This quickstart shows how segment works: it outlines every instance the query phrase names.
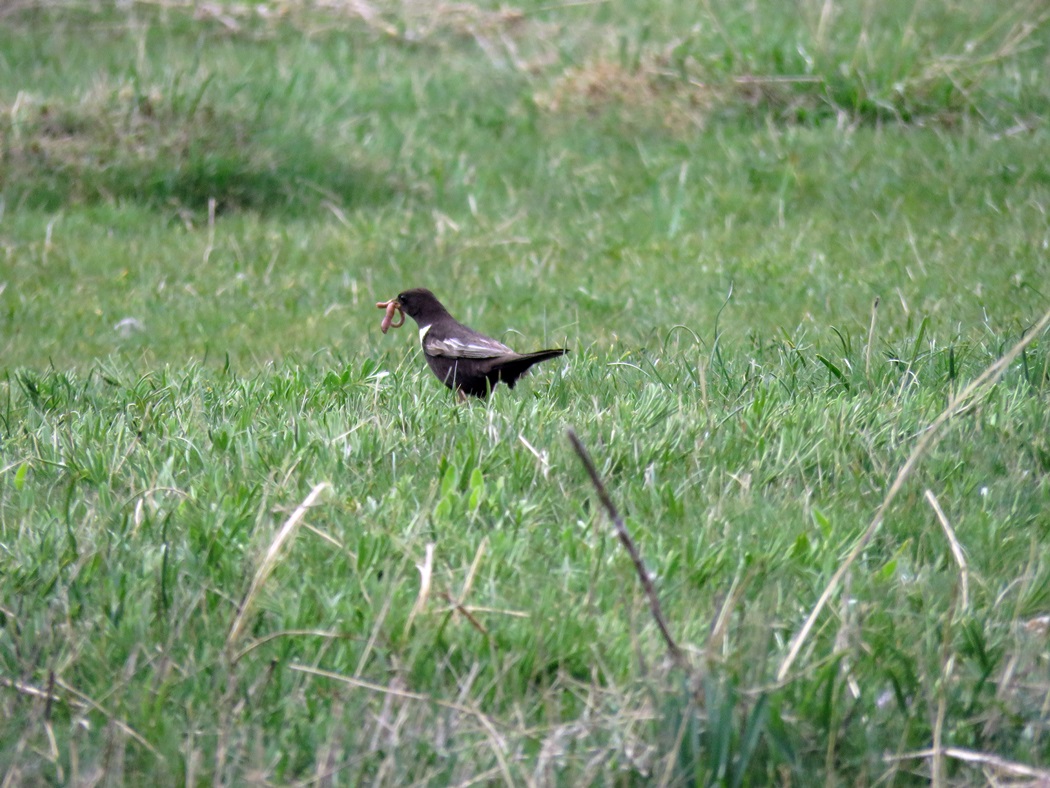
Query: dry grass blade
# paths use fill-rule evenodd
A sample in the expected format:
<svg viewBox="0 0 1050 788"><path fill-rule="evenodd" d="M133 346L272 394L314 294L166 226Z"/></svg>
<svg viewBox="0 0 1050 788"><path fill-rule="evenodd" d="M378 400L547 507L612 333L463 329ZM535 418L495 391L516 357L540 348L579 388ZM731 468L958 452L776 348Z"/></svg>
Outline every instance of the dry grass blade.
<svg viewBox="0 0 1050 788"><path fill-rule="evenodd" d="M647 570L635 543L627 530L623 520L611 499L587 451L573 430L569 429L568 435L576 452L588 473L602 503L614 525L618 536L631 558L649 602L650 610L664 639L670 654L675 663L688 670L689 666L684 654L671 634L662 612L661 605L650 575Z"/></svg>
<svg viewBox="0 0 1050 788"><path fill-rule="evenodd" d="M250 651L281 638L290 637L312 637L333 640L349 639L354 636L344 633L312 629L293 629L283 631L273 632L252 642L236 654L233 661L237 662Z"/></svg>
<svg viewBox="0 0 1050 788"><path fill-rule="evenodd" d="M709 661L722 649L732 614L746 589L748 578L738 575L734 577L733 582L711 629L705 649L705 654Z"/></svg>
<svg viewBox="0 0 1050 788"><path fill-rule="evenodd" d="M479 545L459 595L459 604L464 603L469 595L483 556L488 544L488 537L485 537Z"/></svg>
<svg viewBox="0 0 1050 788"><path fill-rule="evenodd" d="M402 636L407 637L416 616L425 609L430 592L433 573L433 564L435 547L435 543L428 543L425 548L425 555L423 564L417 566L421 576L419 593L406 621Z"/></svg>
<svg viewBox="0 0 1050 788"><path fill-rule="evenodd" d="M476 719L481 725L490 743L491 748L499 764L503 778L508 786L516 785L503 752L506 746L503 737L499 734L490 718L476 709L464 704L443 700L420 693L388 687L352 677L303 665L293 664L289 666L292 670L341 682L356 687L385 695L432 704L468 715Z"/></svg>
<svg viewBox="0 0 1050 788"><path fill-rule="evenodd" d="M871 354L880 299L876 297L873 303L871 311L871 317L867 344L865 350L865 378L870 381Z"/></svg>
<svg viewBox="0 0 1050 788"><path fill-rule="evenodd" d="M1049 310L1032 329L1006 353L963 389L925 430L891 484L873 519L845 560L833 575L799 631L792 640L788 653L778 669L777 680L783 681L801 650L822 610L838 588L844 576L869 543L881 525L886 512L926 452L940 436L941 429L949 420L969 406L972 399L1003 372L1027 346L1040 336L1050 323Z"/></svg>
<svg viewBox="0 0 1050 788"><path fill-rule="evenodd" d="M1035 781L1034 785L1043 786L1050 784L1050 770L1007 760L992 754L962 748L950 747L942 751L943 755L967 763L979 765L996 770L1002 774L1014 777L1030 778ZM899 761L935 757L936 753L933 748L891 756L885 756L887 761Z"/></svg>
<svg viewBox="0 0 1050 788"><path fill-rule="evenodd" d="M947 780L945 772L945 750L943 746L944 726L947 713L947 685L951 682L955 664L955 654L947 655L942 668L941 675L937 691L937 709L934 722L931 771L931 785L935 788L943 788L946 784ZM944 642L944 652L948 651L952 634L950 625L945 627Z"/></svg>
<svg viewBox="0 0 1050 788"><path fill-rule="evenodd" d="M260 589L275 567L280 550L285 543L290 540L308 510L312 506L323 491L330 486L326 481L314 486L314 487L303 501L294 511L278 532L258 568L247 593L239 608L228 635L226 645L227 653L232 654L232 650L239 638Z"/></svg>
<svg viewBox="0 0 1050 788"><path fill-rule="evenodd" d="M42 689L29 684L4 677L0 677L0 686L9 688L28 696L43 699L49 703L64 700L53 692L53 688ZM77 702L69 701L71 705L82 708L86 705Z"/></svg>
<svg viewBox="0 0 1050 788"><path fill-rule="evenodd" d="M955 533L932 491L928 489L925 492L925 498L933 509L948 539L953 556L960 569L960 582L962 602L962 608L965 612L969 606L969 576L968 567L962 547Z"/></svg>
<svg viewBox="0 0 1050 788"><path fill-rule="evenodd" d="M122 731L146 749L161 762L165 761L164 756L143 736L132 728L125 722L117 717L92 698L76 689L60 678L56 677L54 684L75 696L81 701L105 716L115 727Z"/></svg>

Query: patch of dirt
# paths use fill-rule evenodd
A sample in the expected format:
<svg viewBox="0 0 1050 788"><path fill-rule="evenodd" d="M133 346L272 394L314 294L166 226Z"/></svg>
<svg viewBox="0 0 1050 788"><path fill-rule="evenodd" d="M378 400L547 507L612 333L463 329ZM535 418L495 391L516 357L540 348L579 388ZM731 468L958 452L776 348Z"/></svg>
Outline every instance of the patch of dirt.
<svg viewBox="0 0 1050 788"><path fill-rule="evenodd" d="M669 74L654 64L643 64L635 68L628 68L612 60L597 58L589 61L582 66L569 68L553 80L548 88L536 94L535 99L538 106L551 113L598 115L613 111L627 121L638 120L650 121L657 120L670 130L675 131L704 126L710 110L718 100L716 92L706 85Z"/></svg>

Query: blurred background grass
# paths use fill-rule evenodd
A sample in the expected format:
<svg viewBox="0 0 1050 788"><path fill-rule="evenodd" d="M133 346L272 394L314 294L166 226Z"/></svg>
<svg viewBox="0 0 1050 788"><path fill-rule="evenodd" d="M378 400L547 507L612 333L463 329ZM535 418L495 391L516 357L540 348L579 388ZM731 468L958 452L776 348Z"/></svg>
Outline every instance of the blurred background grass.
<svg viewBox="0 0 1050 788"><path fill-rule="evenodd" d="M673 4L532 6L390 4L132 5L34 5L6 14L0 66L3 222L0 226L8 263L0 296L0 350L7 365L85 365L115 351L155 363L226 355L247 366L288 354L381 352L370 302L410 285L430 285L462 317L495 334L514 328L542 340L643 346L677 322L710 334L714 314L734 289L721 323L738 335L865 327L872 299L883 297L883 329L906 331L928 316L939 335L1020 326L1041 304L1047 204L1045 8L1023 2L992 10L975 3L707 4L691 12Z"/></svg>
<svg viewBox="0 0 1050 788"><path fill-rule="evenodd" d="M789 639L858 537L917 438L956 392L1026 332L1048 307L1048 33L1045 3L908 2L455 4L452 3L21 3L0 7L0 704L0 758L11 781L291 781L601 783L921 782L946 778L935 758L894 759L936 741L1034 765L1047 762L1045 647L1048 564L1048 357L1041 337L946 435L915 473L784 685L772 684ZM573 355L480 407L458 408L422 367L414 331L381 335L375 302L414 284L432 287L459 318L522 349L566 342ZM689 676L668 669L630 563L613 543L563 435L570 423L590 446L652 568L672 628L696 662ZM274 534L321 480L332 485L275 566L231 655L229 629ZM935 491L970 560L972 604L960 608L960 570L922 493ZM414 618L428 546L435 545L433 592Z"/></svg>

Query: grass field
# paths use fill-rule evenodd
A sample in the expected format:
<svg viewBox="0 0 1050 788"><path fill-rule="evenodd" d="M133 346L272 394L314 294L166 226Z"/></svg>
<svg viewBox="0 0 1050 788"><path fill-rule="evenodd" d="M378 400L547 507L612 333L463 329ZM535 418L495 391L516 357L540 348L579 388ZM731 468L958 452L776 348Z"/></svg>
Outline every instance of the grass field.
<svg viewBox="0 0 1050 788"><path fill-rule="evenodd" d="M1044 2L908 1L473 3L40 3L0 5L0 761L4 785L186 784L949 785L1050 781L1050 284L1050 16ZM565 345L573 351L485 401L462 406L426 371L412 327L382 335L375 303L411 286L430 286L459 319L522 350ZM588 449L653 581L671 642L662 637L641 580L566 435L571 427Z"/></svg>

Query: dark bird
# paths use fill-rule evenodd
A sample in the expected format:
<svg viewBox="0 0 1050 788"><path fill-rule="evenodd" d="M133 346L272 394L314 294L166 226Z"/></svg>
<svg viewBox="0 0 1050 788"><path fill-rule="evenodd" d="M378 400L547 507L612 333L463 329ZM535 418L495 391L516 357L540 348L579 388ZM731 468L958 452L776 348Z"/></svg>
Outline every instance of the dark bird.
<svg viewBox="0 0 1050 788"><path fill-rule="evenodd" d="M431 370L446 386L457 391L462 399L466 395L483 398L500 382L505 382L511 389L532 365L568 353L567 349L550 349L524 354L517 353L507 346L458 322L427 288L414 288L403 292L391 301L378 303L377 307L387 309L382 325L383 333L391 326L398 327L404 323L404 318L398 323L391 322L395 312L406 314L417 323L424 356Z"/></svg>

